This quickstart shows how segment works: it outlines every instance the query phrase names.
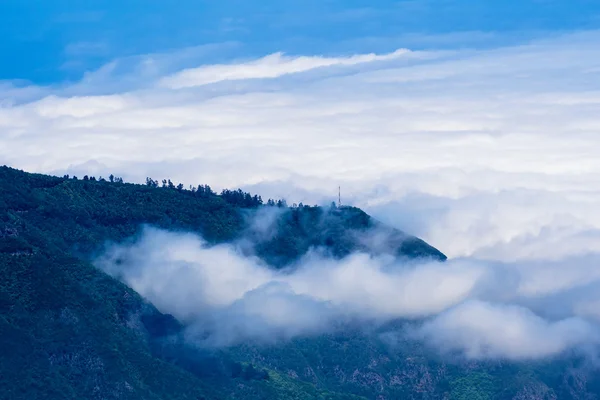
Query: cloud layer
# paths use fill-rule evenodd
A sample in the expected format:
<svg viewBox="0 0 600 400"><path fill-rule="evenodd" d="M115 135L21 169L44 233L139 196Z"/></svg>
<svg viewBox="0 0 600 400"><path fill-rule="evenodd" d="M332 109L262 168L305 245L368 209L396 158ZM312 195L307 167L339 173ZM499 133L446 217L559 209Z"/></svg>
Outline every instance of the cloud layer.
<svg viewBox="0 0 600 400"><path fill-rule="evenodd" d="M532 273L533 265L476 263L468 260L456 260L445 263L404 264L389 257L374 258L364 254L354 254L342 260L326 258L316 250L308 254L291 270L272 270L257 258L244 256L236 244L209 247L201 238L192 234L173 233L147 228L134 245L112 246L97 262L97 266L123 281L151 301L163 312L171 313L189 326L188 334L193 341L212 346L230 345L250 340L265 343L301 336L322 334L356 323L376 326L400 319L412 322L407 337L422 341L443 353L457 354L472 359L502 358L512 360L535 359L556 356L570 350L595 349L600 339L597 314L590 314L585 307L597 304L597 291L600 278L586 280L585 284L594 288L583 295L570 293L582 286L581 273L590 269L587 265L566 272L567 262L548 267L547 274L563 270L561 283L548 282L544 273ZM559 313L555 306L558 299L563 308Z"/></svg>
<svg viewBox="0 0 600 400"><path fill-rule="evenodd" d="M274 54L257 60L189 68L190 60L200 60L204 49L118 60L87 76L83 81L62 87L0 86L0 158L7 164L33 171L78 174L117 174L142 183L146 176L169 178L189 184L207 183L216 188L242 186L267 196L286 197L292 202L319 202L333 199L337 186L342 184L344 201L367 209L382 219L420 235L451 256L472 256L494 260L548 258L557 259L600 249L599 221L594 210L599 197L598 120L600 57L597 32L583 32L499 49L414 52L404 51L380 55L367 54L333 58Z"/></svg>

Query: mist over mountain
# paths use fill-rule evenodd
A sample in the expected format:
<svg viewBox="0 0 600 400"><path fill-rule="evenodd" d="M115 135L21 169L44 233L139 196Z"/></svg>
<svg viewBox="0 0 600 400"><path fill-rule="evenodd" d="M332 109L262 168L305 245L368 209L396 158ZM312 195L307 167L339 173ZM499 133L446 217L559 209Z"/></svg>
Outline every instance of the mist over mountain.
<svg viewBox="0 0 600 400"><path fill-rule="evenodd" d="M592 313L594 285L589 286L590 259L571 260L571 271L558 282L550 277L564 268L564 262L543 266L494 263L467 259L450 259L423 241L377 221L354 207L287 205L281 200L266 201L241 191L225 191L218 196L205 184L190 190L149 179L146 185L124 184L120 178L38 176L2 166L0 170L0 263L3 279L0 288L2 351L0 377L4 398L92 399L307 398L322 399L383 398L442 399L446 398L551 399L589 398L599 392L597 353L600 335ZM573 290L583 284L579 276L586 276L590 291Z"/></svg>

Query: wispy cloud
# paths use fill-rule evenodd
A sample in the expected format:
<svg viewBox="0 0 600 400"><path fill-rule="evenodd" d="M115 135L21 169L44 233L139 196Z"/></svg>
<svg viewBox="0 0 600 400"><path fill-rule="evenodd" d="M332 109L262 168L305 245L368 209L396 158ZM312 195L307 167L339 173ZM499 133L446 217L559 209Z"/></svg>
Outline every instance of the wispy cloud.
<svg viewBox="0 0 600 400"><path fill-rule="evenodd" d="M392 53L383 55L369 54L338 58L318 57L308 57L304 56L294 57L286 56L281 53L276 53L257 60L238 64L214 65L184 70L173 75L161 79L158 85L174 89L179 89L187 87L199 86L222 81L242 80L266 78L275 78L290 74L299 73L325 67L354 65L378 61L384 61L396 59L408 53L408 50L401 49Z"/></svg>

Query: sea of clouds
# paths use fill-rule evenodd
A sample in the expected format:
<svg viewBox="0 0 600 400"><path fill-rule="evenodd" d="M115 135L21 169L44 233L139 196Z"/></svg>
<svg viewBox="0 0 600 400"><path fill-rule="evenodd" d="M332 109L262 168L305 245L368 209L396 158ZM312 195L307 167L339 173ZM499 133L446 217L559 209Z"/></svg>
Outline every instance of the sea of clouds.
<svg viewBox="0 0 600 400"><path fill-rule="evenodd" d="M414 334L443 351L461 351L469 357L538 358L597 343L600 300L597 289L600 242L600 139L600 52L598 31L557 35L509 47L434 51L399 50L391 53L330 56L272 54L259 59L234 60L223 65L203 65L202 59L211 46L117 60L73 83L44 87L15 82L0 83L0 159L6 164L30 171L77 175L122 175L128 181L143 182L147 176L191 184L209 184L216 189L241 186L267 197L286 197L288 202L329 203L342 185L343 202L361 207L379 219L425 239L450 257L448 263L389 267L393 261L356 254L338 263L313 253L292 275L279 276L253 258L240 258L236 247L207 248L200 237L151 231L134 246L147 246L148 259L131 254L132 266L121 278L164 310L186 320L206 309L237 317L213 320L235 340L239 332L253 333L249 318L262 318L266 323L256 325L285 337L331 329L330 322L345 318L426 318ZM181 286L182 299L162 287L167 280L196 283L193 289ZM273 297L278 307L260 311L258 306ZM190 59L197 60L196 67L189 68Z"/></svg>

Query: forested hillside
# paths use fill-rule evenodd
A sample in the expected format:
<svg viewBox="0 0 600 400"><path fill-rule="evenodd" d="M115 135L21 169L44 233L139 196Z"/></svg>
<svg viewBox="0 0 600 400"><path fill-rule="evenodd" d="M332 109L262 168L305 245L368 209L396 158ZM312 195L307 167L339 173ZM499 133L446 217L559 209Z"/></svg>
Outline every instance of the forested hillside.
<svg viewBox="0 0 600 400"><path fill-rule="evenodd" d="M358 250L374 254L387 253L399 258L446 260L443 254L423 241L382 225L357 208L287 206L283 200L267 200L239 191L225 191L218 196L207 185L185 190L167 181L162 185L149 178L146 185L127 184L118 178L100 179L44 176L0 167L0 398L5 399L206 399L234 398L352 399L363 398L396 399L590 399L600 391L600 381L575 359L550 363L450 362L427 352L417 343L403 340L391 346L381 339L381 333L390 331L390 326L366 330L360 327L316 337L302 337L268 346L245 344L219 349L202 349L184 341L182 324L170 315L163 314L128 287L93 267L91 261L107 242L122 242L136 236L145 223L167 230L197 232L211 244L230 242L246 236L251 250L273 269L289 266L315 246L340 259ZM277 209L276 234L265 237L248 235L250 215L267 208ZM373 229L386 233L376 245L361 240L361 234Z"/></svg>

